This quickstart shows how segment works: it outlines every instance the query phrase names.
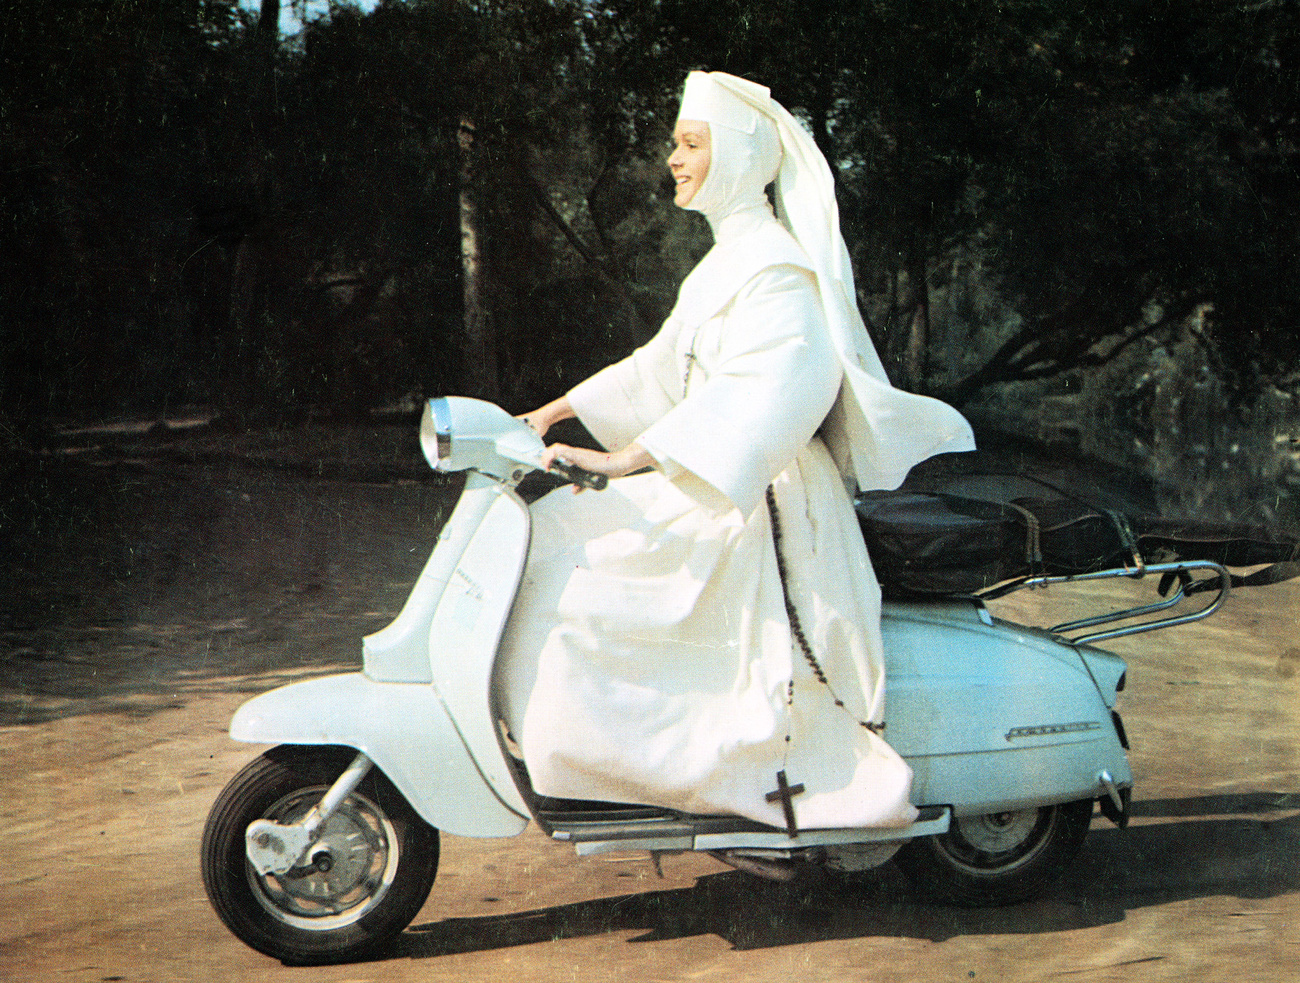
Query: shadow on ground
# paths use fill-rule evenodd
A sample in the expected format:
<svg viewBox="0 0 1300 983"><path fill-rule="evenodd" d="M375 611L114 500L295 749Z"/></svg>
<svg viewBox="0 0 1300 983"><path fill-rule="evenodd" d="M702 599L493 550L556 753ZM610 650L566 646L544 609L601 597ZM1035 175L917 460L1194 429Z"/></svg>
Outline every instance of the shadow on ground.
<svg viewBox="0 0 1300 983"><path fill-rule="evenodd" d="M856 938L911 938L938 942L959 936L1053 933L1122 922L1129 911L1182 900L1225 895L1244 898L1266 898L1300 889L1300 867L1294 862L1300 842L1300 816L1273 818L1267 813L1300 807L1300 795L1279 793L1135 802L1137 818L1202 816L1133 826L1121 831L1097 820L1078 860L1042 900L1006 908L966 909L927 904L919 899L890 864L849 890L814 874L788 885L775 885L734 871L706 876L689 888L620 895L506 915L452 919L412 926L389 955L394 958L419 958L493 950L563 939L630 932L634 943L708 935L718 936L740 950Z"/></svg>

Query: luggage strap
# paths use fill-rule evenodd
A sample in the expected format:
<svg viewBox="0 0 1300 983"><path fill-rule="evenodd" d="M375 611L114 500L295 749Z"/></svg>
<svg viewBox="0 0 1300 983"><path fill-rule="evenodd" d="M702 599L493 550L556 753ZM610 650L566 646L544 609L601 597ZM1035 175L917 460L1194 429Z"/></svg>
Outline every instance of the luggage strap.
<svg viewBox="0 0 1300 983"><path fill-rule="evenodd" d="M1274 563L1250 574L1240 576L1230 573L1230 586L1234 588L1242 586L1265 586L1279 583L1300 576L1300 559ZM1212 577L1186 585L1185 594L1191 594L1216 588L1219 578Z"/></svg>

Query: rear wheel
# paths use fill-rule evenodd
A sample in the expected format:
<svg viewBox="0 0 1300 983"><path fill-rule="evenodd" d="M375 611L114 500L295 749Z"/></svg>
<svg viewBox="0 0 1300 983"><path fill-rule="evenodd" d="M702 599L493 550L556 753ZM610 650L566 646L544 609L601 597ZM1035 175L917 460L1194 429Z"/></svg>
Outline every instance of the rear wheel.
<svg viewBox="0 0 1300 983"><path fill-rule="evenodd" d="M1090 824L1093 807L1091 799L1050 806L956 818L946 833L911 841L897 854L896 863L917 889L938 902L970 906L993 906L1017 903L1036 896L1059 876L1079 852Z"/></svg>
<svg viewBox="0 0 1300 983"><path fill-rule="evenodd" d="M209 899L223 921L238 938L257 950L291 964L342 961L362 957L397 936L417 914L432 887L438 863L439 834L416 815L404 798L376 768L327 820L303 865L281 875L258 873L246 858L244 833L249 824L259 818L289 824L301 819L320 799L356 755L348 748L283 746L263 754L233 778L212 807L202 840L202 875Z"/></svg>

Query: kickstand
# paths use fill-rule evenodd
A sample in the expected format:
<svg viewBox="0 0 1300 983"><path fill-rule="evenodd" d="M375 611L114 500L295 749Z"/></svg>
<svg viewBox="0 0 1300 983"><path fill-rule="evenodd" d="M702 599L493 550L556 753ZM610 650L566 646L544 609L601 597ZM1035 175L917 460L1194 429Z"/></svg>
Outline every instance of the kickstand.
<svg viewBox="0 0 1300 983"><path fill-rule="evenodd" d="M662 852L651 850L650 857L653 868L659 879L664 879L664 875L661 862Z"/></svg>

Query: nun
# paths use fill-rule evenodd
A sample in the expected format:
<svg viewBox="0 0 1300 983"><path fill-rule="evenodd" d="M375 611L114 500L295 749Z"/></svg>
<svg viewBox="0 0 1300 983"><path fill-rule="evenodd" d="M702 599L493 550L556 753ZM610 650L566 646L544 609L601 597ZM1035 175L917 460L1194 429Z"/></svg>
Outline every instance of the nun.
<svg viewBox="0 0 1300 983"><path fill-rule="evenodd" d="M522 585L502 641L494 683L496 709L515 740L536 793L551 797L655 805L687 813L737 815L780 828L901 827L915 820L909 767L889 745L878 586L852 509L852 490L896 487L914 464L932 455L973 448L970 426L951 406L891 387L858 312L829 166L802 125L758 84L723 73L691 72L685 82L668 166L676 183L675 204L704 214L713 232L714 246L681 284L677 303L657 334L642 347L524 418L543 435L557 421L576 416L605 448L602 452L552 443L547 452L613 478L601 493L553 492L533 504L533 537Z"/></svg>

